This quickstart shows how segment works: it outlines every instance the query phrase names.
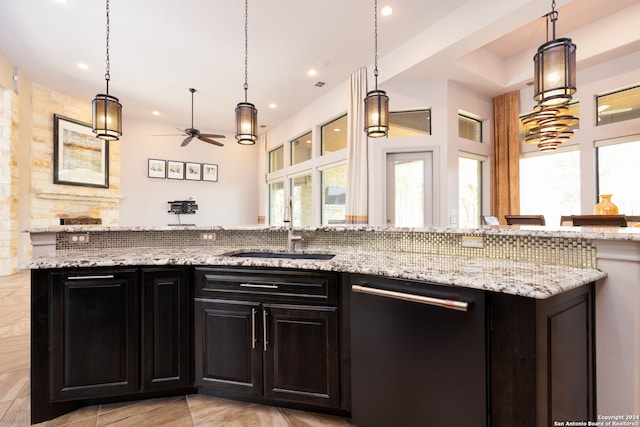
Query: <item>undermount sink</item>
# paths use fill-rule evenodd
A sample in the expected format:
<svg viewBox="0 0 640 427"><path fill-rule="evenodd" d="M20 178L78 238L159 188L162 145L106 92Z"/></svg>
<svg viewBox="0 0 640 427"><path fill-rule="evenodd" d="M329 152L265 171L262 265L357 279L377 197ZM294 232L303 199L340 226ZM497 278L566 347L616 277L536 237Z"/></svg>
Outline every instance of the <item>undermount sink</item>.
<svg viewBox="0 0 640 427"><path fill-rule="evenodd" d="M227 256L237 257L260 258L274 258L297 259L322 260L331 260L336 254L320 253L286 252L275 252L253 251L242 251L240 252L231 253Z"/></svg>

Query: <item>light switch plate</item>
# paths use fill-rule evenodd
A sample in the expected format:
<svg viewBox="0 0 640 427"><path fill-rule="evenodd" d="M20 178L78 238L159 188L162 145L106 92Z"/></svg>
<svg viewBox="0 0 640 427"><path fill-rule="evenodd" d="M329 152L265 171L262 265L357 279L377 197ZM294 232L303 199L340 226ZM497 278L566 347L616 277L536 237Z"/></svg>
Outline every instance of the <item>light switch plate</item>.
<svg viewBox="0 0 640 427"><path fill-rule="evenodd" d="M484 246L484 241L483 236L462 236L462 247L475 248L483 248Z"/></svg>

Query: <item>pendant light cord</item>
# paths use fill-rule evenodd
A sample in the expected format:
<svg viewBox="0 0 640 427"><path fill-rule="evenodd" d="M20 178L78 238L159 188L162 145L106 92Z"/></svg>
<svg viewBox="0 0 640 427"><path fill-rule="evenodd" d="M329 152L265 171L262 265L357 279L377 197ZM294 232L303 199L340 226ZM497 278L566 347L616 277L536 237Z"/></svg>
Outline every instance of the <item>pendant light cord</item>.
<svg viewBox="0 0 640 427"><path fill-rule="evenodd" d="M377 91L378 71L378 28L377 5L377 0L374 0L374 70L375 84L375 88Z"/></svg>
<svg viewBox="0 0 640 427"><path fill-rule="evenodd" d="M245 79L244 83L245 99L245 104L247 101L248 79L248 0L245 0L245 25L244 29L245 35Z"/></svg>
<svg viewBox="0 0 640 427"><path fill-rule="evenodd" d="M108 86L110 78L110 68L109 49L109 45L110 37L109 39L110 29L110 23L109 19L110 11L110 4L109 0L106 0L106 69L105 78L107 86L107 96L108 94Z"/></svg>
<svg viewBox="0 0 640 427"><path fill-rule="evenodd" d="M549 42L549 22L551 22L552 26L552 40L556 40L556 22L558 19L558 13L556 10L556 1L554 0L552 2L552 11L546 15L546 30L547 42Z"/></svg>

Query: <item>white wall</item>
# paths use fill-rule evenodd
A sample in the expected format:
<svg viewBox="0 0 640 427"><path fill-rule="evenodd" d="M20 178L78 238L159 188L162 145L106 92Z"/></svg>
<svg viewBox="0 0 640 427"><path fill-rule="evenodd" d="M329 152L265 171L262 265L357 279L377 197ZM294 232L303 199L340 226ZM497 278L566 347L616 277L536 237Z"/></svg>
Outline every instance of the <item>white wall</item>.
<svg viewBox="0 0 640 427"><path fill-rule="evenodd" d="M258 174L258 144L254 146L242 146L236 143L234 135L230 134L220 141L224 143L224 148L195 140L185 147L180 147L183 137L157 136L150 135L178 133L175 126L153 120L138 120L123 118L123 136L120 141L111 144L121 144L121 194L123 198L120 207L120 225L125 226L139 225L160 226L178 222L178 217L167 213L169 206L168 201L194 198L200 208L195 215L181 215L180 222L199 225L243 225L256 224L259 211ZM148 158L218 164L218 182L178 180L147 178Z"/></svg>

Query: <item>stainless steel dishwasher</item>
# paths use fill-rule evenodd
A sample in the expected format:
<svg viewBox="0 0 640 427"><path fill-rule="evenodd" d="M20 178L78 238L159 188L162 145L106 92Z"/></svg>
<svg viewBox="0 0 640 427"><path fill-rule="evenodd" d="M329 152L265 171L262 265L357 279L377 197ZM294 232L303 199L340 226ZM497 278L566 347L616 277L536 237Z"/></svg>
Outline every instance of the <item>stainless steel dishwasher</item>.
<svg viewBox="0 0 640 427"><path fill-rule="evenodd" d="M486 320L484 291L416 282L357 275L351 278L352 404L352 420L363 427L484 427L488 426Z"/></svg>

